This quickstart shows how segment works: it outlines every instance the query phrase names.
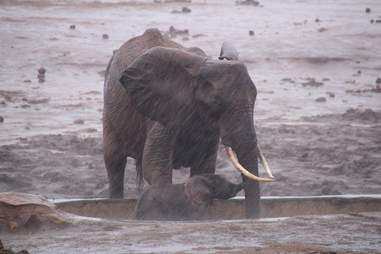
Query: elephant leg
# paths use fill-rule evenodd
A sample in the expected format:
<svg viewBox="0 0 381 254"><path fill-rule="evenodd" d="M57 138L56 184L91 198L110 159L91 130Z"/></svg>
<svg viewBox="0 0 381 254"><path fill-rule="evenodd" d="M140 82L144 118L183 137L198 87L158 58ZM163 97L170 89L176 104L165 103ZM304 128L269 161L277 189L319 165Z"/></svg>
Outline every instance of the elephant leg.
<svg viewBox="0 0 381 254"><path fill-rule="evenodd" d="M218 149L219 138L216 138L208 152L202 159L196 162L191 166L191 170L190 171L191 177L195 175L204 174L214 174L216 169L216 164Z"/></svg>
<svg viewBox="0 0 381 254"><path fill-rule="evenodd" d="M172 171L173 165L172 161L173 155L173 150L175 139L175 133L169 130L160 124L159 123L155 123L152 128L149 132L147 136L144 148L143 157L143 171L144 177L148 183L153 184L172 184Z"/></svg>
<svg viewBox="0 0 381 254"><path fill-rule="evenodd" d="M104 144L103 148L104 150L104 158L105 164L107 171L109 183L109 194L110 198L123 198L124 194L124 179L125 169L127 158L127 156L124 151L123 147L120 143L111 141L113 140L108 140L107 144Z"/></svg>

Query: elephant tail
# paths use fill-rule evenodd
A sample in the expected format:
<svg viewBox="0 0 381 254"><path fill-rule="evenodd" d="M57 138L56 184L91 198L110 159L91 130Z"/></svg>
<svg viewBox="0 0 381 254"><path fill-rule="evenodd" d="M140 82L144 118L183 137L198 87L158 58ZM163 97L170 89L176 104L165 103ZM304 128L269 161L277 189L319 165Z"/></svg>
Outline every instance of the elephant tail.
<svg viewBox="0 0 381 254"><path fill-rule="evenodd" d="M138 191L139 194L141 194L143 190L144 184L143 178L143 174L142 161L140 160L136 160L136 187Z"/></svg>
<svg viewBox="0 0 381 254"><path fill-rule="evenodd" d="M109 61L105 71L104 78L104 93L105 95L107 84L109 82L107 82L109 78L109 74L110 68L112 64L114 57L117 52L117 50L115 50L114 49L113 54Z"/></svg>

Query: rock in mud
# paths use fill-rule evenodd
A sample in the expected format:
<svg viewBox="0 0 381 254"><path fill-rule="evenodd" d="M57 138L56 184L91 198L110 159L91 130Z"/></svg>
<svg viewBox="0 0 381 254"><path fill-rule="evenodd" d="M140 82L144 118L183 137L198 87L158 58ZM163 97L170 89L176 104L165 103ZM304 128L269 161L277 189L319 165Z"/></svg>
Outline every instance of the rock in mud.
<svg viewBox="0 0 381 254"><path fill-rule="evenodd" d="M178 36L189 36L189 30L187 29L182 30L178 29L177 30L174 26L170 26L168 33L171 38L176 38Z"/></svg>
<svg viewBox="0 0 381 254"><path fill-rule="evenodd" d="M377 93L381 93L381 86L380 85L376 85L376 87L371 89L371 92Z"/></svg>
<svg viewBox="0 0 381 254"><path fill-rule="evenodd" d="M369 89L365 89L361 90L361 89L354 90L352 89L346 90L346 93L356 94L367 93L381 93L381 85L377 85L374 87Z"/></svg>
<svg viewBox="0 0 381 254"><path fill-rule="evenodd" d="M0 123L3 123L4 121L4 119L1 115L0 117Z"/></svg>
<svg viewBox="0 0 381 254"><path fill-rule="evenodd" d="M296 82L291 78L284 78L280 81L282 82L286 82L294 84Z"/></svg>
<svg viewBox="0 0 381 254"><path fill-rule="evenodd" d="M359 109L349 108L343 115L343 119L351 121L353 120L362 121L371 122L375 123L380 121L381 119L381 112L376 112L369 108L364 110Z"/></svg>
<svg viewBox="0 0 381 254"><path fill-rule="evenodd" d="M366 13L370 13L371 11L371 9L370 8L366 8L365 11Z"/></svg>
<svg viewBox="0 0 381 254"><path fill-rule="evenodd" d="M182 13L190 13L191 11L191 9L187 7L183 7L182 9Z"/></svg>
<svg viewBox="0 0 381 254"><path fill-rule="evenodd" d="M84 120L80 119L78 119L73 122L74 124L83 125L84 124Z"/></svg>
<svg viewBox="0 0 381 254"><path fill-rule="evenodd" d="M255 34L253 30L250 30L249 33L250 36L254 36Z"/></svg>
<svg viewBox="0 0 381 254"><path fill-rule="evenodd" d="M309 78L307 82L303 82L302 85L304 87L319 87L324 85L324 83L323 82L319 82L317 81L313 78Z"/></svg>
<svg viewBox="0 0 381 254"><path fill-rule="evenodd" d="M76 28L76 26L74 25L70 25L70 27L69 27L71 30L75 30Z"/></svg>
<svg viewBox="0 0 381 254"><path fill-rule="evenodd" d="M325 102L327 101L325 97L319 97L315 99L315 101L320 103Z"/></svg>
<svg viewBox="0 0 381 254"><path fill-rule="evenodd" d="M47 70L43 67L42 67L38 69L38 74L45 75L46 71Z"/></svg>
<svg viewBox="0 0 381 254"><path fill-rule="evenodd" d="M326 93L330 98L334 98L335 97L335 93L331 92L326 92Z"/></svg>
<svg viewBox="0 0 381 254"><path fill-rule="evenodd" d="M42 225L51 226L51 225L58 226L63 226L69 224L69 219L66 213L57 210L54 204L50 202L44 197L27 193L11 192L0 192L0 212L1 210L0 230L13 232L21 228L28 229L39 229Z"/></svg>
<svg viewBox="0 0 381 254"><path fill-rule="evenodd" d="M98 131L97 129L93 128L89 128L82 130L83 132L90 133L94 133Z"/></svg>
<svg viewBox="0 0 381 254"><path fill-rule="evenodd" d="M299 26L304 25L308 22L305 21L303 22L293 22L294 27L295 26Z"/></svg>
<svg viewBox="0 0 381 254"><path fill-rule="evenodd" d="M376 79L376 84L381 84L381 78L380 77Z"/></svg>
<svg viewBox="0 0 381 254"><path fill-rule="evenodd" d="M109 35L107 34L103 34L102 37L104 39L109 39Z"/></svg>
<svg viewBox="0 0 381 254"><path fill-rule="evenodd" d="M30 83L33 82L29 79L27 79L22 82L26 83Z"/></svg>
<svg viewBox="0 0 381 254"><path fill-rule="evenodd" d="M3 246L1 239L0 242L0 254L29 254L29 252L25 250L21 250L20 252L16 252L11 249L5 249L4 244Z"/></svg>
<svg viewBox="0 0 381 254"><path fill-rule="evenodd" d="M321 27L323 28L319 28L318 31L319 32L324 32L328 30L327 28Z"/></svg>
<svg viewBox="0 0 381 254"><path fill-rule="evenodd" d="M372 24L375 22L374 19L371 19L370 22Z"/></svg>
<svg viewBox="0 0 381 254"><path fill-rule="evenodd" d="M46 69L43 67L42 67L38 69L38 75L37 75L39 83L43 83L45 81L45 77Z"/></svg>
<svg viewBox="0 0 381 254"><path fill-rule="evenodd" d="M260 4L260 2L255 0L240 0L235 2L237 3L235 4L240 5L246 5L255 6L259 6Z"/></svg>
<svg viewBox="0 0 381 254"><path fill-rule="evenodd" d="M191 36L193 37L191 38L196 38L205 37L208 35L202 34L195 34Z"/></svg>
<svg viewBox="0 0 381 254"><path fill-rule="evenodd" d="M25 101L29 104L39 104L48 103L50 101L50 97L37 97L35 98L23 98L23 101Z"/></svg>

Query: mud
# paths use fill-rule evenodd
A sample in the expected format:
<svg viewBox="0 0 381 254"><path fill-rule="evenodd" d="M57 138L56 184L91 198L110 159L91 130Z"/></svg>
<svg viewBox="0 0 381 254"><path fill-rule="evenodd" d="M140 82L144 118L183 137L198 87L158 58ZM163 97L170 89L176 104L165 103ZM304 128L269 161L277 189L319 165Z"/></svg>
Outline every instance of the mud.
<svg viewBox="0 0 381 254"><path fill-rule="evenodd" d="M122 253L260 253L325 254L368 254L379 253L380 240L379 236L380 232L381 213L364 213L353 215L317 216L288 218L252 220L194 222L157 222L153 221L145 222L128 221L84 220L76 225L58 230L47 229L31 234L27 232L18 234L4 233L2 239L4 243L16 250L26 248L32 253L42 254L47 253L111 253L115 254Z"/></svg>
<svg viewBox="0 0 381 254"><path fill-rule="evenodd" d="M9 249L5 248L2 242L1 241L0 239L0 254L29 254L29 252L25 250L21 250L20 252L15 252L11 249Z"/></svg>
<svg viewBox="0 0 381 254"><path fill-rule="evenodd" d="M107 181L101 151L101 127L103 79L104 71L112 52L128 39L142 33L146 28L156 27L165 32L172 26L177 30L186 30L189 34L177 36L173 39L187 47L197 46L205 50L209 57L217 59L222 42L226 40L234 42L258 90L255 112L255 122L259 142L273 169L277 181L261 186L264 195L381 194L381 95L377 81L381 68L381 38L378 24L370 24L369 19L376 20L381 12L381 3L376 0L367 1L366 6L361 1L349 0L320 2L311 0L261 1L261 7L237 5L232 1L199 1L176 3L146 1L38 0L2 0L0 4L0 53L2 60L0 64L0 120L0 191L18 191L44 195L50 198L107 197ZM255 251L262 253L329 253L331 246L338 253L354 250L370 253L380 249L379 235L380 219L350 216L335 218L317 218L291 219L286 222L218 222L187 224L178 228L170 229L173 224L116 224L117 234L112 230L115 224L97 227L97 233L92 237L88 226L62 231L50 239L51 232L42 232L26 241L25 235L7 235L11 247L33 246L34 253L67 253L74 249L89 246L89 251L121 253L123 248L129 252L201 252L244 253ZM125 194L129 197L136 197L134 160L128 159ZM241 178L226 161L222 149L219 156L217 172L237 181ZM187 168L175 172L175 182L182 182L190 174ZM171 10L183 10L183 6L192 10L184 15L173 15ZM262 243L273 239L273 243L265 245L248 244L257 240ZM314 100L322 96L326 101L320 104ZM250 30L255 31L255 37L248 34ZM365 13L365 8L371 8L371 13ZM181 238L182 231L190 233ZM244 232L251 232L251 237L245 236ZM204 237L197 237L201 229ZM99 236L106 231L106 239ZM364 241L366 247L357 248ZM238 229L226 232L229 227ZM161 248L155 249L159 241ZM313 249L316 243L320 249ZM109 39L102 38L105 33ZM41 67L45 72L39 73Z"/></svg>
<svg viewBox="0 0 381 254"><path fill-rule="evenodd" d="M276 176L276 182L262 185L262 195L316 195L359 194L365 193L372 194L379 194L381 183L381 139L381 112L370 110L350 109L342 114L331 114L302 118L298 121L258 124L257 131L262 138L260 144L266 155ZM107 197L107 180L103 162L100 132L87 128L85 122L81 131L82 135L64 134L35 136L30 138L20 138L17 143L0 146L1 169L0 180L1 191L20 191L46 195L53 198L74 197ZM240 175L231 167L221 146L217 163L217 172L240 182ZM126 189L125 193L127 197L136 197L135 182L135 164L133 159L129 159L126 174ZM175 182L184 182L189 173L189 169L183 169L175 172Z"/></svg>

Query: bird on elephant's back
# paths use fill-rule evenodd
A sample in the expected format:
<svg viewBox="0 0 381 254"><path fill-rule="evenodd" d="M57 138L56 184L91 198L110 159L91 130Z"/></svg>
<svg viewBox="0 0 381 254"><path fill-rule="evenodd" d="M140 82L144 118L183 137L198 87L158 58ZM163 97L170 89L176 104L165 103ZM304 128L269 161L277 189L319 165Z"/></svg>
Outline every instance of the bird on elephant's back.
<svg viewBox="0 0 381 254"><path fill-rule="evenodd" d="M219 142L225 145L228 158L243 175L247 217L256 217L259 213L259 182L270 182L273 178L258 146L253 120L254 107L257 91L244 64L238 61L212 60L207 58L204 52L197 48L185 48L164 36L156 29L147 29L143 35L131 39L122 45L114 54L106 70L104 90L103 137L104 158L109 180L110 198L123 198L124 190L124 175L127 156L134 158L139 179L144 178L150 185L161 186L172 183L172 169L183 167L190 167L191 176L202 174L214 174L216 169L216 161ZM258 177L258 158L263 162L270 178Z"/></svg>

